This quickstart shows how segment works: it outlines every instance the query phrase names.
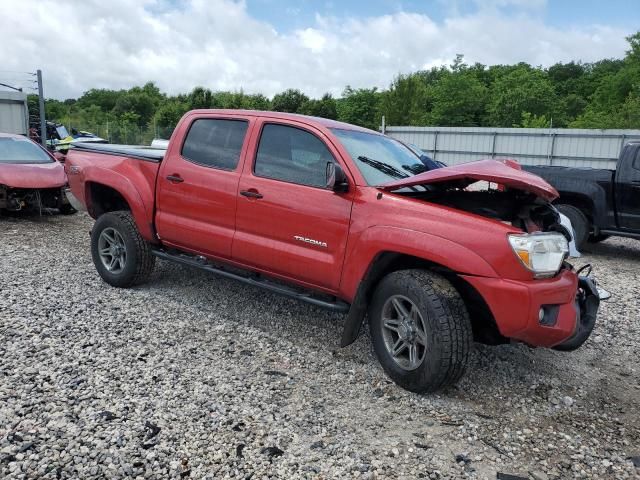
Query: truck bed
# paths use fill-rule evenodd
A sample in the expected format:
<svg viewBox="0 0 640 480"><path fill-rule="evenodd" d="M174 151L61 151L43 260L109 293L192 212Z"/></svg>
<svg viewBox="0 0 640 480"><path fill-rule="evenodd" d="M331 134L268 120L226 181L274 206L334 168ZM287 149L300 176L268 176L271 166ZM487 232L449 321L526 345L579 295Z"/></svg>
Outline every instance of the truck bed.
<svg viewBox="0 0 640 480"><path fill-rule="evenodd" d="M76 143L72 148L84 151L88 151L96 153L100 153L110 155L117 155L122 156L160 163L163 159L166 152L166 148L160 148L147 146L135 145L104 144L88 143Z"/></svg>
<svg viewBox="0 0 640 480"><path fill-rule="evenodd" d="M575 167L553 166L523 166L524 170L528 171L543 178L553 185L553 180L562 178L565 179L575 179L585 181L591 181L600 183L605 182L611 182L615 171L606 169L583 168Z"/></svg>

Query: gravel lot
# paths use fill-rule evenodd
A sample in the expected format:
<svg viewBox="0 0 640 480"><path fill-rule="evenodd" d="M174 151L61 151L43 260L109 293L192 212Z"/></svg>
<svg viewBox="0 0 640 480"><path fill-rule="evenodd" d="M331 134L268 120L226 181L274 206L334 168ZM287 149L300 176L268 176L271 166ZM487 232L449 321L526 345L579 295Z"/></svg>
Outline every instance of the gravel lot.
<svg viewBox="0 0 640 480"><path fill-rule="evenodd" d="M372 352L367 335L345 350L337 348L343 317L178 265L160 262L150 283L132 290L119 290L102 283L93 267L88 248L91 219L81 213L70 217L0 218L0 478L161 478L432 478L496 478L498 471L533 479L576 478L640 478L640 303L639 294L640 242L613 238L595 247L575 264L594 262L598 280L615 295L602 306L597 328L587 345L574 353L534 350L522 345L476 347L469 373L457 387L438 395L420 396L403 391L386 379Z"/></svg>

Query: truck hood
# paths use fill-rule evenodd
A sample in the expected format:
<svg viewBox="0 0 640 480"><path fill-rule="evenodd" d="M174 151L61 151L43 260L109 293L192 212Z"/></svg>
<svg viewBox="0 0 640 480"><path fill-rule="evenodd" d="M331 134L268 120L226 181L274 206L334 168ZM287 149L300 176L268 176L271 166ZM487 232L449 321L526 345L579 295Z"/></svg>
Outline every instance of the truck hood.
<svg viewBox="0 0 640 480"><path fill-rule="evenodd" d="M482 160L433 170L413 176L393 181L377 186L378 189L389 191L419 185L439 184L445 186L449 185L453 187L463 188L478 181L484 181L496 183L509 188L531 193L548 201L556 199L560 194L553 187L540 177L530 173L510 164L495 160Z"/></svg>
<svg viewBox="0 0 640 480"><path fill-rule="evenodd" d="M58 161L44 164L14 164L0 163L0 185L16 188L39 189L61 187L65 185L66 179L64 168Z"/></svg>

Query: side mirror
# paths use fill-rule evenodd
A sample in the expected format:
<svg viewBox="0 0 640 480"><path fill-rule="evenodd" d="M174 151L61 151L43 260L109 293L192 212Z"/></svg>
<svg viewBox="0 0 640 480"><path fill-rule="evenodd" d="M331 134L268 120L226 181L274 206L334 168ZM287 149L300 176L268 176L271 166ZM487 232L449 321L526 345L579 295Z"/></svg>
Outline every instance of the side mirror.
<svg viewBox="0 0 640 480"><path fill-rule="evenodd" d="M338 193L343 193L349 191L349 185L347 177L340 165L334 162L328 162L326 168L326 188Z"/></svg>
<svg viewBox="0 0 640 480"><path fill-rule="evenodd" d="M66 156L62 153L58 151L55 151L53 154L54 158L61 163L64 163L66 159Z"/></svg>

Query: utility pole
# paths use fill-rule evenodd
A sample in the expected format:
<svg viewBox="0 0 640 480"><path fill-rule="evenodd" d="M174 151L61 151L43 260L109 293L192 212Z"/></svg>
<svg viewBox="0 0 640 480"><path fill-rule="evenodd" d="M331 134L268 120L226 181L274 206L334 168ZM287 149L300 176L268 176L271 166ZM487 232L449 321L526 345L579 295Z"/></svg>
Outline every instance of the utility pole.
<svg viewBox="0 0 640 480"><path fill-rule="evenodd" d="M45 111L45 107L43 91L42 74L41 70L39 68L37 71L37 77L39 100L40 128L40 132L41 140L43 147L47 148L47 137L46 130Z"/></svg>

